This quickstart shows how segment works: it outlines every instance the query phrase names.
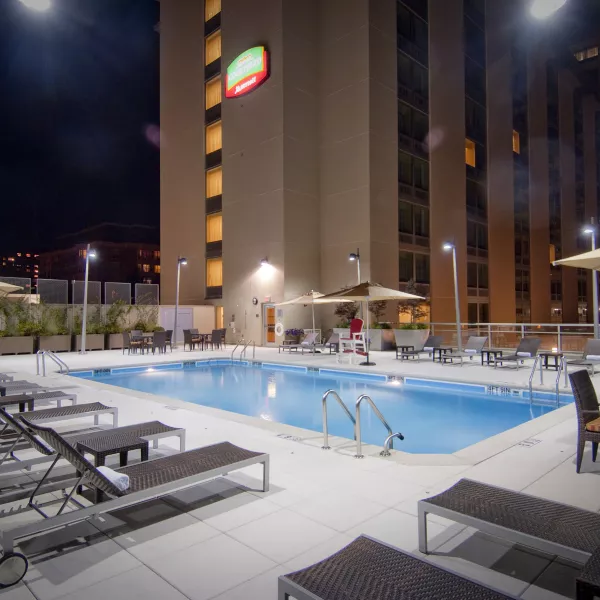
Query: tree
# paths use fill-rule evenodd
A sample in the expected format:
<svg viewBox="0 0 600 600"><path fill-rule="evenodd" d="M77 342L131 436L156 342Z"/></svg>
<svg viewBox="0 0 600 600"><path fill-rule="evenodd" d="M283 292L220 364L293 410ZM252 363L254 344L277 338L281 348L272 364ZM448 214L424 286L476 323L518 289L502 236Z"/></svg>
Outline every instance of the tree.
<svg viewBox="0 0 600 600"><path fill-rule="evenodd" d="M429 300L406 300L399 301L398 308L400 313L409 315L412 324L427 316L428 312L427 308L429 303ZM404 292L415 295L424 296L423 290L420 290L415 283L413 279L411 279L407 282Z"/></svg>
<svg viewBox="0 0 600 600"><path fill-rule="evenodd" d="M369 302L369 310L374 318L374 322L378 323L385 312L387 305L387 301L384 300L380 301L373 301Z"/></svg>
<svg viewBox="0 0 600 600"><path fill-rule="evenodd" d="M342 320L342 324L348 324L351 320L355 318L357 313L359 309L359 305L355 302L346 302L342 303L336 304L334 314Z"/></svg>

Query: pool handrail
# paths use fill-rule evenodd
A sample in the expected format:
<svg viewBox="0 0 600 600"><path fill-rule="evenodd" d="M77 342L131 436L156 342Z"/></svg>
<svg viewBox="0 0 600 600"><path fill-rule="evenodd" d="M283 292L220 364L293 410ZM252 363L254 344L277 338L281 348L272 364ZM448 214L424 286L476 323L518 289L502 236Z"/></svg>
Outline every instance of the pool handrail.
<svg viewBox="0 0 600 600"><path fill-rule="evenodd" d="M384 453L386 450L387 443L393 450L393 438L397 437L400 439L404 439L401 433L394 433L374 402L367 394L363 394L356 400L355 411L355 428L356 450L355 458L363 458L362 450L361 429L360 406L363 400L367 401L376 415L389 433L384 444Z"/></svg>
<svg viewBox="0 0 600 600"><path fill-rule="evenodd" d="M349 410L335 390L329 389L323 394L322 399L323 429L323 433L324 437L322 449L325 450L329 450L330 448L328 441L328 427L327 404L327 400L330 395L334 397L338 403L342 408L353 424L356 440L356 421Z"/></svg>

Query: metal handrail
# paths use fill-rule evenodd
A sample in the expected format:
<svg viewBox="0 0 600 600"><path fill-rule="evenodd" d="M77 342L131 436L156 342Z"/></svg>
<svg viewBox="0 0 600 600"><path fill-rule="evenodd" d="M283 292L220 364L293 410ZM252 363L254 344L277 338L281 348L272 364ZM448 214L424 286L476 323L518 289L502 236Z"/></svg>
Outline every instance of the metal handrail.
<svg viewBox="0 0 600 600"><path fill-rule="evenodd" d="M46 368L45 357L47 356L54 362L58 365L60 374L63 374L63 367L65 370L65 374L69 374L70 372L68 365L53 352L48 350L39 350L36 354L37 375L40 375L40 357L41 355L42 372L42 376L46 378Z"/></svg>
<svg viewBox="0 0 600 600"><path fill-rule="evenodd" d="M356 438L356 422L350 411L335 390L329 389L331 390L326 391L322 397L323 432L324 438L322 449L327 450L331 449L328 443L328 427L327 404L327 398L331 395L333 396L349 418L352 421L355 433L355 440Z"/></svg>
<svg viewBox="0 0 600 600"><path fill-rule="evenodd" d="M561 356L561 357L556 370L556 376L554 384L556 396L556 403L557 409L560 405L560 380L563 370L565 375L564 383L564 387L568 387L567 370L567 361L565 356ZM541 356L536 356L529 379L529 384L530 406L533 404L533 380L537 366L539 363L540 379L540 385L543 385L543 361Z"/></svg>
<svg viewBox="0 0 600 600"><path fill-rule="evenodd" d="M238 343L234 348L231 354L231 360L232 362L234 358L234 354L237 349L240 345L240 343Z"/></svg>
<svg viewBox="0 0 600 600"><path fill-rule="evenodd" d="M539 361L540 367L540 384L543 384L543 376L542 365L540 356L536 355L532 368L529 378L529 385L530 407L533 402L533 380L538 363Z"/></svg>
<svg viewBox="0 0 600 600"><path fill-rule="evenodd" d="M363 400L367 401L376 415L387 430L388 432L388 437L385 442L389 442L391 448L393 449L393 438L397 434L394 434L391 428L369 395L363 394L357 399L355 407L355 422L356 458L363 458L362 450L361 431L360 406Z"/></svg>
<svg viewBox="0 0 600 600"><path fill-rule="evenodd" d="M244 357L249 346L252 345L253 347L253 360L255 357L255 343L253 340L249 340L244 347L240 354L240 362L242 359L242 357Z"/></svg>
<svg viewBox="0 0 600 600"><path fill-rule="evenodd" d="M404 437L400 432L389 435L386 439L383 446L383 450L380 452L380 456L387 457L391 456L389 449L391 443L394 437L396 437L402 441Z"/></svg>

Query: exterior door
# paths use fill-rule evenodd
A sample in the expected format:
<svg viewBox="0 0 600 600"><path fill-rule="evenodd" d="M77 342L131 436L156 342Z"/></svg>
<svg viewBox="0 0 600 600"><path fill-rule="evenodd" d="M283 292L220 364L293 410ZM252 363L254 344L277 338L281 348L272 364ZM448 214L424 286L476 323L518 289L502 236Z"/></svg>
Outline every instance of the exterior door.
<svg viewBox="0 0 600 600"><path fill-rule="evenodd" d="M275 330L276 324L276 309L274 305L269 305L265 304L263 307L263 324L264 334L263 332L264 345L268 346L276 344L276 334Z"/></svg>

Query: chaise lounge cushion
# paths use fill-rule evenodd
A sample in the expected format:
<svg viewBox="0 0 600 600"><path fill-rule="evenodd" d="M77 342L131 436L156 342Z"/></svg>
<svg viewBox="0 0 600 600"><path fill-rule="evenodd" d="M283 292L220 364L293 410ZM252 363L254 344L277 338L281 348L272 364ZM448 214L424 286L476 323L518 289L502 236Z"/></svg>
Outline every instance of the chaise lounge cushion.
<svg viewBox="0 0 600 600"><path fill-rule="evenodd" d="M597 418L587 423L586 424L585 428L587 431L594 432L600 432L600 418Z"/></svg>

